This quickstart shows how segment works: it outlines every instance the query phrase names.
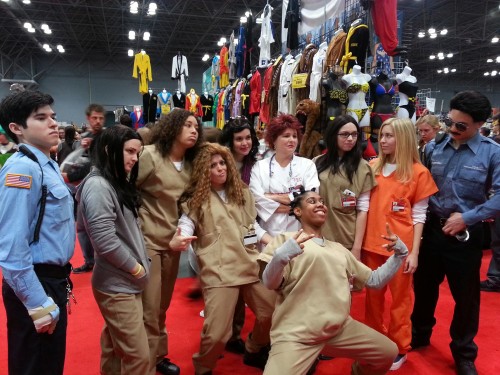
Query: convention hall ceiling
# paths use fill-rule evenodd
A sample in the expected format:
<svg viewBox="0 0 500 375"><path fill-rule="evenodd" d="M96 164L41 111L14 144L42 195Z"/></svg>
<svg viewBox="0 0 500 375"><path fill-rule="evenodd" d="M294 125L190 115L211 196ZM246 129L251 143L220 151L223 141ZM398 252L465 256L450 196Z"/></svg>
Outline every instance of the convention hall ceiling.
<svg viewBox="0 0 500 375"><path fill-rule="evenodd" d="M246 10L251 10L254 16L260 15L267 1L261 0L156 0L156 15L147 16L148 6L152 0L138 0L138 14L130 14L130 0L0 0L0 53L2 78L8 79L21 70L30 73L25 61L31 60L34 67L37 59L61 59L73 64L98 59L110 62L126 58L128 48L136 50L143 48L156 60L171 58L178 50L190 59L200 59L206 53L212 54L219 49L216 42L223 36L227 36L237 27ZM421 79L436 81L449 78L453 75L438 74L437 69L456 69L455 76L461 79L499 79L500 75L485 77L484 72L500 69L500 63L495 60L500 54L500 43L490 43L494 36L500 37L500 10L498 1L484 0L398 0L398 9L404 11L404 39L401 43L408 47L407 59ZM282 0L268 0L274 9L273 20L275 25L281 25ZM435 28L438 35L435 39L429 39L428 28ZM35 30L32 34L23 26L28 21ZM150 41L144 41L142 37L147 30L151 35ZM137 32L135 40L129 40L129 30ZM53 49L49 54L42 47L46 42ZM44 22L50 29L52 34L46 34L42 28ZM279 42L273 45L275 55L279 53ZM258 39L259 25L254 30L254 40ZM57 53L57 45L64 47L65 53ZM417 37L420 30L427 34L424 38ZM446 57L441 61L437 55L441 51ZM370 0L371 6L377 6L377 0ZM435 55L437 59L429 60L430 55ZM446 27L446 35L439 34ZM490 58L494 60L491 64L485 61Z"/></svg>

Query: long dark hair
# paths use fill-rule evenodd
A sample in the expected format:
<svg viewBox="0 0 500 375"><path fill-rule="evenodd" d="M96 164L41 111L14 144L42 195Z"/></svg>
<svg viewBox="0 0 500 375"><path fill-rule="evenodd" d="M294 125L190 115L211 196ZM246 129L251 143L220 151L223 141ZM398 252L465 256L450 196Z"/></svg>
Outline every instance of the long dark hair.
<svg viewBox="0 0 500 375"><path fill-rule="evenodd" d="M251 170L256 161L256 155L258 151L259 142L255 130L246 117L242 116L237 116L239 117L229 119L226 123L219 138L219 143L229 148L233 153L233 148L234 134L249 128L252 142L252 146L249 154L244 157L241 175L242 180L248 185L250 180Z"/></svg>
<svg viewBox="0 0 500 375"><path fill-rule="evenodd" d="M362 155L362 148L360 138L360 136L358 136L356 143L352 150L345 153L340 159L338 144L338 133L341 128L348 123L353 123L356 127L358 133L360 133L360 127L354 118L348 115L340 115L328 123L325 135L325 141L327 148L327 153L316 160L316 165L318 174L329 168L331 173L335 174L340 172L342 165L345 171L346 176L352 184L354 174L358 168Z"/></svg>
<svg viewBox="0 0 500 375"><path fill-rule="evenodd" d="M138 215L137 210L140 205L140 199L136 184L140 162L136 162L129 175L126 172L124 166L124 159L123 155L125 142L135 139L142 141L141 136L132 129L122 125L116 125L102 131L102 133L94 140L95 144L91 153L91 159L94 166L99 170L101 174L112 186L116 192L123 212L123 205L132 211L136 218Z"/></svg>

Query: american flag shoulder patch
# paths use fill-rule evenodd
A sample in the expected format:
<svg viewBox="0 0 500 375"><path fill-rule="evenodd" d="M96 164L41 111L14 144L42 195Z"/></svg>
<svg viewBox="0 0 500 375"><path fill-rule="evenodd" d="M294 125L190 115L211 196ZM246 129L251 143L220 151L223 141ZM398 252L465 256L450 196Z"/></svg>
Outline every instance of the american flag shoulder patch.
<svg viewBox="0 0 500 375"><path fill-rule="evenodd" d="M18 188L31 189L32 181L32 176L20 174L8 173L6 176L5 182L5 186Z"/></svg>

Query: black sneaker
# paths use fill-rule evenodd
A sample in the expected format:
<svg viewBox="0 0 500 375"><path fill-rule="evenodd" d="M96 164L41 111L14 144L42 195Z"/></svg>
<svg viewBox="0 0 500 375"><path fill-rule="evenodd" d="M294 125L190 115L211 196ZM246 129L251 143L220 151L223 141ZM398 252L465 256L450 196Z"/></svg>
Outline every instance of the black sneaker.
<svg viewBox="0 0 500 375"><path fill-rule="evenodd" d="M259 368L259 369L264 370L265 367L268 359L269 353L270 348L267 346L261 348L259 352L253 353L248 352L245 348L245 350L243 358L243 363L248 366Z"/></svg>
<svg viewBox="0 0 500 375"><path fill-rule="evenodd" d="M72 272L75 274L90 272L93 270L94 265L92 264L85 263L81 266L76 268L74 268Z"/></svg>

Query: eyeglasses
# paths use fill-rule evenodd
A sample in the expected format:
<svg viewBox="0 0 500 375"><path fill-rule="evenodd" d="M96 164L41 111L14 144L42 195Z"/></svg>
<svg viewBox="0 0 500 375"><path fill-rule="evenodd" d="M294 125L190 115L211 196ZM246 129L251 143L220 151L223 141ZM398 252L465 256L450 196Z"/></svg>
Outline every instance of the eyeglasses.
<svg viewBox="0 0 500 375"><path fill-rule="evenodd" d="M457 130L461 131L462 132L467 130L469 126L466 124L462 122L456 122L451 119L452 118L446 117L443 121L446 126L452 128L450 127L455 126Z"/></svg>
<svg viewBox="0 0 500 375"><path fill-rule="evenodd" d="M359 135L359 133L357 132L350 133L346 132L344 133L338 133L338 136L344 139L349 139L347 138L352 137L353 139L357 139Z"/></svg>

